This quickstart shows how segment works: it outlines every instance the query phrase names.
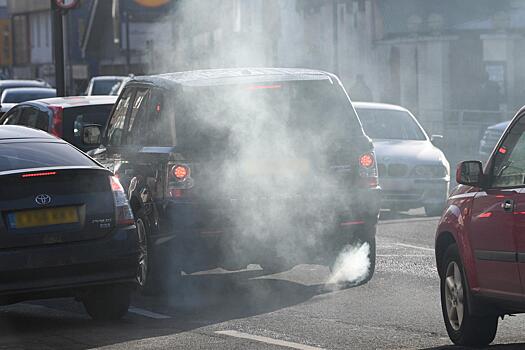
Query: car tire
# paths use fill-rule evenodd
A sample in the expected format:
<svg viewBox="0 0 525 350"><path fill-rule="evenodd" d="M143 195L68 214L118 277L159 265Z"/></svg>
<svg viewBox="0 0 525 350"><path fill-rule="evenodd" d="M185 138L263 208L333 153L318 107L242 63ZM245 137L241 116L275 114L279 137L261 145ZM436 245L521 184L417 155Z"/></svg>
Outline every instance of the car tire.
<svg viewBox="0 0 525 350"><path fill-rule="evenodd" d="M150 221L142 208L135 214L137 230L139 235L139 242L142 240L141 237L145 236L146 251L144 259L146 272L142 282L139 280L139 289L141 294L149 296L155 296L164 294L171 291L175 291L179 286L182 276L181 269L168 263L170 257L160 256L152 250L153 245L151 241L151 230ZM139 272L141 267L139 264Z"/></svg>
<svg viewBox="0 0 525 350"><path fill-rule="evenodd" d="M454 344L463 346L484 347L491 343L494 339L497 331L498 321L498 315L475 316L471 314L467 300L469 291L468 285L466 281L464 269L459 255L459 251L457 245L451 245L445 252L442 265L440 289L441 291L441 299L442 311L447 332L451 340Z"/></svg>
<svg viewBox="0 0 525 350"><path fill-rule="evenodd" d="M367 225L356 233L354 241L349 243L353 245L358 245L366 243L369 245L369 253L368 258L370 264L366 275L362 278L355 282L347 282L344 287L348 288L365 284L369 282L372 278L375 272L376 262L376 237L377 225ZM330 271L334 271L337 258L336 255L329 266Z"/></svg>
<svg viewBox="0 0 525 350"><path fill-rule="evenodd" d="M293 267L291 265L277 261L266 261L259 264L265 273L270 274L275 274L291 270Z"/></svg>
<svg viewBox="0 0 525 350"><path fill-rule="evenodd" d="M92 319L99 321L103 321L118 320L127 314L130 304L130 297L132 290L131 286L121 285L110 285L97 287L89 291L82 299L83 304L86 311Z"/></svg>
<svg viewBox="0 0 525 350"><path fill-rule="evenodd" d="M433 204L431 205L426 205L424 206L425 214L428 217L432 217L441 216L443 212L444 206L440 204L439 205Z"/></svg>

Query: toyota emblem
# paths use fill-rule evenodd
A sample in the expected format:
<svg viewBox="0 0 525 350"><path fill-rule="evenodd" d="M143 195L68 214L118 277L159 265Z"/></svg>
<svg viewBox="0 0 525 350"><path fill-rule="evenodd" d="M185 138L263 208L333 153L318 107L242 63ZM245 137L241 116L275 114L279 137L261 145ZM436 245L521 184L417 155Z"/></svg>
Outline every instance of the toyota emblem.
<svg viewBox="0 0 525 350"><path fill-rule="evenodd" d="M35 202L40 205L46 205L50 203L51 203L51 198L49 195L45 194L40 194L35 197Z"/></svg>

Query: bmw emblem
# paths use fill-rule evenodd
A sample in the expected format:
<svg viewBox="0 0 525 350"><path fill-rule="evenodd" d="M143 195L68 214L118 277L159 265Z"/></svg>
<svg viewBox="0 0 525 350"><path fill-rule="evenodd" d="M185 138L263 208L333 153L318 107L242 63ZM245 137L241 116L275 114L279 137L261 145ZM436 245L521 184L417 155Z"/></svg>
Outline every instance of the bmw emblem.
<svg viewBox="0 0 525 350"><path fill-rule="evenodd" d="M49 195L45 194L40 194L35 197L35 202L40 205L46 205L50 203L51 203L51 198Z"/></svg>

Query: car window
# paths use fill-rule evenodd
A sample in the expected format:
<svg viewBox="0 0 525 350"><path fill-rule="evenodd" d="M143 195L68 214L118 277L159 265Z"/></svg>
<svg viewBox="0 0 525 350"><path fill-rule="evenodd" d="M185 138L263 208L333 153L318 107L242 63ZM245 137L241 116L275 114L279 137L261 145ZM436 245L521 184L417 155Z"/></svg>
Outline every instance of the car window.
<svg viewBox="0 0 525 350"><path fill-rule="evenodd" d="M76 150L68 144L64 143L40 142L42 143L26 142L19 143L10 143L2 145L2 151L0 155L0 172L5 171L36 168L60 166L95 166L96 164L92 160L82 153Z"/></svg>
<svg viewBox="0 0 525 350"><path fill-rule="evenodd" d="M48 125L49 117L47 113L36 108L32 107L27 108L23 109L20 119L19 125L23 125L29 127L46 131L48 130Z"/></svg>
<svg viewBox="0 0 525 350"><path fill-rule="evenodd" d="M137 120L137 116L145 111L148 100L149 93L149 89L138 89L135 95L132 105L131 114L127 129L130 133L135 126L135 121Z"/></svg>
<svg viewBox="0 0 525 350"><path fill-rule="evenodd" d="M17 125L19 124L20 116L22 109L23 108L12 108L7 114L4 120L3 124L8 125Z"/></svg>
<svg viewBox="0 0 525 350"><path fill-rule="evenodd" d="M87 125L99 125L103 129L106 124L114 104L106 104L104 105L93 105L65 108L63 112L63 138L78 147L85 151L82 139L82 129ZM88 148L94 148L91 144Z"/></svg>
<svg viewBox="0 0 525 350"><path fill-rule="evenodd" d="M358 115L363 125L366 134L373 139L417 140L426 140L425 135L419 126L414 120L410 114L404 111L381 109L357 108Z"/></svg>
<svg viewBox="0 0 525 350"><path fill-rule="evenodd" d="M8 90L4 91L1 99L3 103L18 103L33 100L47 98L56 97L56 91L52 89L42 89L40 90L14 90L16 91Z"/></svg>
<svg viewBox="0 0 525 350"><path fill-rule="evenodd" d="M95 80L92 88L91 95L109 95L114 86L122 82L120 81L122 80Z"/></svg>
<svg viewBox="0 0 525 350"><path fill-rule="evenodd" d="M505 137L503 142L497 151L492 174L493 176L493 187L510 187L523 186L525 183L525 119L523 116L509 131Z"/></svg>
<svg viewBox="0 0 525 350"><path fill-rule="evenodd" d="M114 146L118 146L122 145L124 135L126 119L128 115L129 108L131 104L132 98L134 94L134 88L126 88L117 103L117 107L115 109L107 128L107 145Z"/></svg>

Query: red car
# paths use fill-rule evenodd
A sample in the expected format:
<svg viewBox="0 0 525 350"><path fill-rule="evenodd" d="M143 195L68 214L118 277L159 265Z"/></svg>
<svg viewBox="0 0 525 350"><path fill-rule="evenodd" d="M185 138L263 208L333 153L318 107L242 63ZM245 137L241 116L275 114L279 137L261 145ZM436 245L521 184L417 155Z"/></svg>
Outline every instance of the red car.
<svg viewBox="0 0 525 350"><path fill-rule="evenodd" d="M516 116L508 127L493 151L484 169L479 161L467 161L459 164L456 175L457 181L460 185L452 193L438 227L435 247L437 266L441 281L441 301L445 324L450 338L457 345L484 346L492 342L496 334L499 317L507 315L525 312L525 106Z"/></svg>

